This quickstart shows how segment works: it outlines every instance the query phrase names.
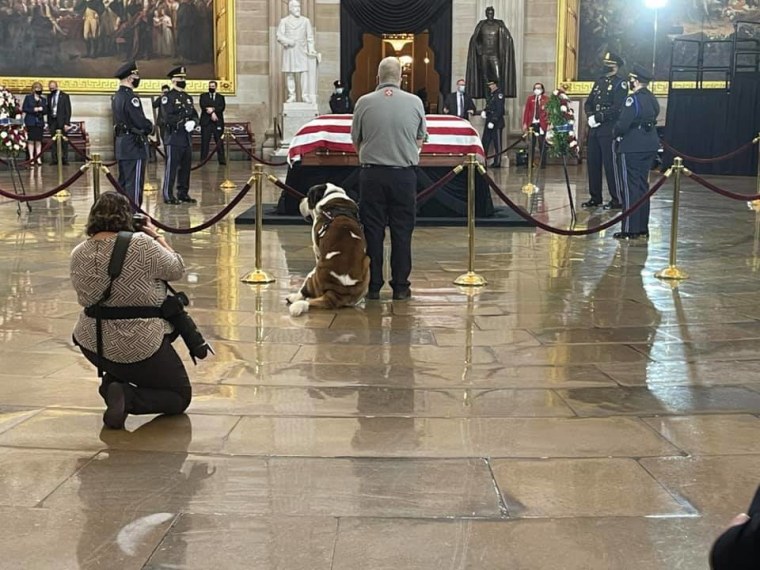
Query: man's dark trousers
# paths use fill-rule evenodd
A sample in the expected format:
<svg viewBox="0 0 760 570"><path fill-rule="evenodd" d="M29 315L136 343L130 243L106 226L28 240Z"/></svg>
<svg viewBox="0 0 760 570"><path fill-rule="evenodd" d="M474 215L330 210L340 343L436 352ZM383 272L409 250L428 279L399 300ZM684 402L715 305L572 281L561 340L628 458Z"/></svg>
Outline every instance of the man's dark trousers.
<svg viewBox="0 0 760 570"><path fill-rule="evenodd" d="M203 160L208 156L210 147L210 141L213 136L217 150L218 148L217 156L219 164L224 164L226 161L224 145L224 142L221 137L222 137L224 127L218 123L209 122L209 124L201 126L201 152L200 159Z"/></svg>
<svg viewBox="0 0 760 570"><path fill-rule="evenodd" d="M494 150L493 157L493 163L497 165L497 166L501 164L502 143L502 129L488 129L487 124L482 139L482 144L487 157L490 156L490 148L493 144Z"/></svg>
<svg viewBox="0 0 760 570"><path fill-rule="evenodd" d="M126 193L132 198L133 202L139 206L142 205L143 192L147 162L147 159L138 159L134 160L118 160L118 179L119 183Z"/></svg>
<svg viewBox="0 0 760 570"><path fill-rule="evenodd" d="M175 197L182 198L187 197L189 192L190 172L192 156L192 150L190 146L181 146L170 144L165 147L167 155L163 188L163 196L164 200ZM177 196L174 195L175 180L177 188Z"/></svg>
<svg viewBox="0 0 760 570"><path fill-rule="evenodd" d="M605 126L591 129L588 137L587 164L589 187L589 193L592 200L600 204L603 202L602 185L602 169L603 167L610 197L615 203L622 203L615 184L614 165L613 138L611 129Z"/></svg>
<svg viewBox="0 0 760 570"><path fill-rule="evenodd" d="M379 291L384 283L383 272L385 227L389 226L391 237L391 286L394 291L404 291L410 287L409 277L412 265L411 245L416 215L416 175L413 167L400 168L376 166L369 167L363 166L360 173L360 217L364 228L368 253L370 257L370 291Z"/></svg>

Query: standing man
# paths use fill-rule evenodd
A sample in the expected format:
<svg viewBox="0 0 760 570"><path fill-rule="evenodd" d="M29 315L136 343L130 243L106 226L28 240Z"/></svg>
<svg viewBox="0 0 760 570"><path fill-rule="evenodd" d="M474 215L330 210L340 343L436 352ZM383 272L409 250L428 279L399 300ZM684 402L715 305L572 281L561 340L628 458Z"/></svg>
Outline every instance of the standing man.
<svg viewBox="0 0 760 570"><path fill-rule="evenodd" d="M189 196L190 171L192 156L192 146L191 135L197 125L198 115L194 107L192 97L185 92L186 84L186 67L178 66L169 72L172 84L172 88L168 95L162 97L161 107L166 123L166 135L165 146L167 154L163 184L163 199L166 204L193 203L198 202ZM174 193L175 180L177 185L177 197Z"/></svg>
<svg viewBox="0 0 760 570"><path fill-rule="evenodd" d="M115 75L120 81L120 85L112 100L112 112L114 125L116 161L118 161L119 183L135 204L141 205L145 178L145 172L148 156L148 141L147 136L152 132L153 126L152 122L145 117L140 99L135 94L133 90L139 86L140 80L139 72L135 62L129 62L118 69Z"/></svg>
<svg viewBox="0 0 760 570"><path fill-rule="evenodd" d="M604 59L606 74L598 79L594 84L591 92L584 105L590 131L588 136L587 165L590 199L580 205L585 208L592 209L602 205L603 200L602 189L602 169L603 167L611 200L603 208L607 210L614 210L622 208L615 184L613 138L612 131L628 92L628 84L617 72L624 62L618 55L607 52Z"/></svg>
<svg viewBox="0 0 760 570"><path fill-rule="evenodd" d="M353 105L349 96L345 91L345 84L340 80L336 80L334 83L334 91L329 102L331 111L334 114L351 114L353 111Z"/></svg>
<svg viewBox="0 0 760 570"><path fill-rule="evenodd" d="M504 95L500 90L496 81L492 79L488 81L489 94L485 110L481 114L482 118L485 119L485 127L482 139L485 154L488 156L488 152L492 142L495 150L494 160L491 166L497 168L501 167L502 136L502 132L505 126L505 106Z"/></svg>
<svg viewBox="0 0 760 570"><path fill-rule="evenodd" d="M449 94L445 97L443 109L443 114L452 115L469 120L471 115L476 112L475 100L466 93L464 79L457 80L457 91Z"/></svg>
<svg viewBox="0 0 760 570"><path fill-rule="evenodd" d="M419 162L419 154L427 134L424 109L419 98L400 89L401 79L401 65L396 57L387 57L380 62L378 69L378 87L374 92L361 97L357 102L352 122L352 140L360 160L360 213L367 241L367 252L370 257L370 281L367 299L379 299L379 293L384 283L383 272L383 255L386 224L391 229L391 284L394 300L402 300L411 297L409 277L412 263L411 244L416 212L416 166Z"/></svg>
<svg viewBox="0 0 760 570"><path fill-rule="evenodd" d="M201 161L208 156L210 140L213 137L218 150L217 155L219 165L226 165L226 160L224 146L222 143L222 135L224 131L224 118L223 114L226 106L225 97L217 92L217 81L210 81L208 85L208 92L201 95L199 103L201 110L200 122L201 130Z"/></svg>
<svg viewBox="0 0 760 570"><path fill-rule="evenodd" d="M633 92L625 101L619 117L613 128L613 136L618 138L616 169L618 188L623 200L623 205L627 211L648 191L648 174L654 162L659 146L656 124L660 109L658 101L647 87L653 78L650 72L635 64L629 78ZM640 237L649 238L648 224L650 207L648 199L643 205L622 221L622 231L612 235L617 239L635 239Z"/></svg>
<svg viewBox="0 0 760 570"><path fill-rule="evenodd" d="M163 97L168 96L170 89L169 85L164 84L161 88L161 95L155 98L152 103L156 120L156 125L161 144L166 145L166 126L161 103Z"/></svg>
<svg viewBox="0 0 760 570"><path fill-rule="evenodd" d="M48 98L48 107L47 111L49 132L53 137L57 130L61 130L62 134L65 136L71 126L71 104L69 95L58 89L57 81L49 81L50 96ZM68 165L68 142L64 138L61 143L62 153L62 164ZM57 144L53 144L52 149L52 164L57 164Z"/></svg>

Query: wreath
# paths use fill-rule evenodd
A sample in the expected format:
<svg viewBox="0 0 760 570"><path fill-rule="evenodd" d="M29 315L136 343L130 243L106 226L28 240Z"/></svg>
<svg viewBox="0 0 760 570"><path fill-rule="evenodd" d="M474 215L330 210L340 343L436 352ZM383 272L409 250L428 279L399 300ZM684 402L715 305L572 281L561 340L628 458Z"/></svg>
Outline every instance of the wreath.
<svg viewBox="0 0 760 570"><path fill-rule="evenodd" d="M546 142L549 147L549 155L554 157L577 156L578 152L578 142L576 137L574 112L569 105L570 100L564 90L558 89L552 93L546 107L547 116L549 125L546 135Z"/></svg>
<svg viewBox="0 0 760 570"><path fill-rule="evenodd" d="M27 143L27 136L26 129L23 123L21 111L18 100L12 93L3 87L0 87L0 152L10 155L15 156L26 149Z"/></svg>

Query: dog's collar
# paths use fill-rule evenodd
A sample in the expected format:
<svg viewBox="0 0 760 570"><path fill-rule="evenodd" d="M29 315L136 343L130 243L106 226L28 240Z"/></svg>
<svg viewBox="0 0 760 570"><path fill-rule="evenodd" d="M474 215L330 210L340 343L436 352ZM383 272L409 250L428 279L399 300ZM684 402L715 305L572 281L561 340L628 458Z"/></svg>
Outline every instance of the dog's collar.
<svg viewBox="0 0 760 570"><path fill-rule="evenodd" d="M355 220L361 227L361 223L356 209L346 207L344 206L336 205L323 207L320 211L320 216L324 218L323 223L317 234L321 239L326 234L331 223L337 218L341 216L349 217Z"/></svg>

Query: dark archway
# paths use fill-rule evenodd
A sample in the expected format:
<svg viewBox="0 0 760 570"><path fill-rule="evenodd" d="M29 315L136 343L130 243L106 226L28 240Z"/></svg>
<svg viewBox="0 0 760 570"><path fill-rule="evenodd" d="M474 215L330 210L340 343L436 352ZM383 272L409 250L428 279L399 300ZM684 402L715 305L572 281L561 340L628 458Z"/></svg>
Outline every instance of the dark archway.
<svg viewBox="0 0 760 570"><path fill-rule="evenodd" d="M452 0L341 0L340 18L341 40L341 78L345 81L350 82L356 67L356 57L363 45L363 33L381 34L408 33L418 34L427 31L429 35L430 47L435 54L434 67L440 78L439 90L442 94L449 93L451 84L452 48L452 25L453 15Z"/></svg>

